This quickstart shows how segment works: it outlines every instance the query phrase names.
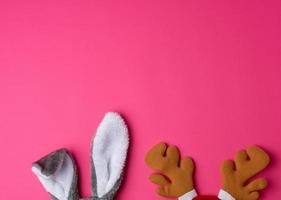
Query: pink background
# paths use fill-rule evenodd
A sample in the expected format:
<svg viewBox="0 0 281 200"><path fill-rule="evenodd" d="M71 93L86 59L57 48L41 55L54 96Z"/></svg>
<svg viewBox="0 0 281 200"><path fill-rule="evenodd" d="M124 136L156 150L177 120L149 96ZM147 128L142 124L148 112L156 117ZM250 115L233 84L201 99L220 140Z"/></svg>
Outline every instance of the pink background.
<svg viewBox="0 0 281 200"><path fill-rule="evenodd" d="M155 186L149 182L147 178L151 171L143 162L145 153L153 144L163 141L178 145L182 153L193 157L197 167L196 175L197 189L202 194L217 194L220 184L219 165L223 159L232 158L237 150L246 147L250 144L259 144L272 154L272 164L263 175L269 179L270 187L264 192L261 199L274 200L280 199L281 193L281 66L281 0L263 1L196 1L150 1L104 1L100 0L82 1L30 1L0 1L0 154L1 158L0 173L0 199L35 199L46 200L50 198L31 171L31 163L42 156L60 147L69 148L76 158L79 166L81 195L85 197L90 195L90 178L89 151L90 141L97 126L105 112L114 110L122 113L127 119L131 132L131 145L125 180L117 198L121 200L137 199L152 200L163 199L154 193Z"/></svg>

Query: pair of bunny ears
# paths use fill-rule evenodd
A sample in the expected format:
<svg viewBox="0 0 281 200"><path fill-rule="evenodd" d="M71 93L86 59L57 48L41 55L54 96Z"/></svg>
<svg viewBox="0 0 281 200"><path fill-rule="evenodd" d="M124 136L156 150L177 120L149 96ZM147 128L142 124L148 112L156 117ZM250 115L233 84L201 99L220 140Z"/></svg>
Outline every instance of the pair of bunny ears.
<svg viewBox="0 0 281 200"><path fill-rule="evenodd" d="M112 199L120 186L122 180L123 168L124 168L129 144L128 133L128 129L122 117L119 114L112 112L107 113L97 129L96 135L93 140L91 146L91 172L92 192L94 197L87 198L87 200L94 200L98 199L107 200ZM32 170L38 178L46 190L51 196L53 200L80 200L77 184L78 176L74 159L66 149L60 149L49 154L32 164Z"/></svg>

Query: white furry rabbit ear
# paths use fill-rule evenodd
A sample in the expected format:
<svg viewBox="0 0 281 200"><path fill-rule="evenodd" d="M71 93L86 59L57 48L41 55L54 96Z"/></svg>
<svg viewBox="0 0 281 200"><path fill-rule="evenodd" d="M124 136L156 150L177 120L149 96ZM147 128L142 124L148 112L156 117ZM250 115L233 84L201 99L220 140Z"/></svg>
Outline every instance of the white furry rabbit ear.
<svg viewBox="0 0 281 200"><path fill-rule="evenodd" d="M66 149L61 149L51 153L32 164L32 170L38 178L47 192L51 195L52 199L57 200L78 200L79 198L77 187L77 176L75 164L73 159Z"/></svg>
<svg viewBox="0 0 281 200"><path fill-rule="evenodd" d="M125 164L129 142L128 135L128 129L124 121L118 113L110 112L107 113L97 129L97 132L92 144L92 153L91 157L92 161L92 190L94 195L100 198L112 199L119 187L121 183L123 171Z"/></svg>

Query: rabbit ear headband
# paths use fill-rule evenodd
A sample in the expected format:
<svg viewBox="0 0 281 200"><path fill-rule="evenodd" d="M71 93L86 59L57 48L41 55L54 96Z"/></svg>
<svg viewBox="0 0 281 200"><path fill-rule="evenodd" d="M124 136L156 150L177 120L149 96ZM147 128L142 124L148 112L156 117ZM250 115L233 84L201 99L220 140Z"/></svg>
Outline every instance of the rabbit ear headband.
<svg viewBox="0 0 281 200"><path fill-rule="evenodd" d="M227 160L222 163L221 171L222 179L222 188L219 193L218 197L212 196L199 196L197 195L193 181L194 167L194 163L190 157L181 158L178 149L174 146L167 146L164 142L156 145L146 154L145 161L147 165L157 171L150 176L150 181L160 186L157 190L158 194L165 197L173 197L182 200L257 200L259 197L259 191L263 189L268 185L264 178L251 179L257 174L268 166L270 159L268 155L264 150L257 146L252 145L246 150L240 150L236 155L234 161L230 160Z"/></svg>
<svg viewBox="0 0 281 200"><path fill-rule="evenodd" d="M95 197L87 198L87 200L96 200L100 199L105 200L109 200L113 198L121 183L123 171L125 164L128 146L129 145L128 136L128 130L126 124L119 114L110 112L106 114L99 126L95 137L92 142L91 149L91 172L92 192ZM49 154L32 164L32 170L38 178L46 190L51 196L53 200L82 200L79 196L77 185L78 176L74 160L70 153L65 149L61 149Z"/></svg>

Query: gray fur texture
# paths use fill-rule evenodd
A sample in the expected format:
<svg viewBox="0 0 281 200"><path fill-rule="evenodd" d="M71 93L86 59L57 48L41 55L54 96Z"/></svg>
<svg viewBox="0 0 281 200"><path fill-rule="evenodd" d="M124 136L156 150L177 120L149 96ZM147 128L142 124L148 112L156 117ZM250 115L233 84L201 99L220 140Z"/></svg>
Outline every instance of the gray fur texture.
<svg viewBox="0 0 281 200"><path fill-rule="evenodd" d="M67 155L70 157L74 165L74 171L73 178L70 191L69 193L68 200L111 200L113 199L121 184L123 173L120 178L117 182L116 182L114 186L107 194L102 197L98 198L96 190L96 182L97 182L95 173L95 169L93 164L91 164L91 173L92 189L93 197L84 198L80 198L77 185L78 181L78 175L77 170L73 156L69 153L67 149L60 149L58 150L53 152L45 156L39 160L33 163L34 164L40 165L42 169L42 174L46 175L47 176L51 176L55 173L57 169L64 161ZM61 200L56 198L56 197L49 193L52 199L55 200ZM92 159L92 154L91 156L91 161Z"/></svg>
<svg viewBox="0 0 281 200"><path fill-rule="evenodd" d="M101 156L93 158L93 153L94 139L91 143L91 151L90 155L91 165L91 183L92 197L82 198L79 196L78 185L78 173L74 158L67 149L60 149L50 153L39 160L33 163L32 169L50 195L53 200L113 200L122 182L124 171L122 171L126 157L128 145L128 130L126 125L121 116L118 113L110 112L105 115L103 122L106 121L100 128L96 137L100 143L97 142L96 145L103 144L103 148L112 147L115 142L107 143L105 141L114 141L117 139L112 136L124 139L118 142L117 144L122 147L126 146L119 151L111 151L120 153L120 161L116 162L119 169L115 171L115 175L112 180L108 189L106 194L102 193L103 196L98 197L97 190L97 180L96 171L102 174L103 167L95 169L95 164L103 161L107 162L106 158L101 153ZM99 179L101 183L106 179L102 175ZM113 171L116 169L116 165L110 169ZM118 135L116 136L116 133L121 133ZM95 159L97 163L93 163ZM112 132L112 135L108 134ZM98 152L96 155L100 155ZM117 157L118 159L119 153Z"/></svg>

